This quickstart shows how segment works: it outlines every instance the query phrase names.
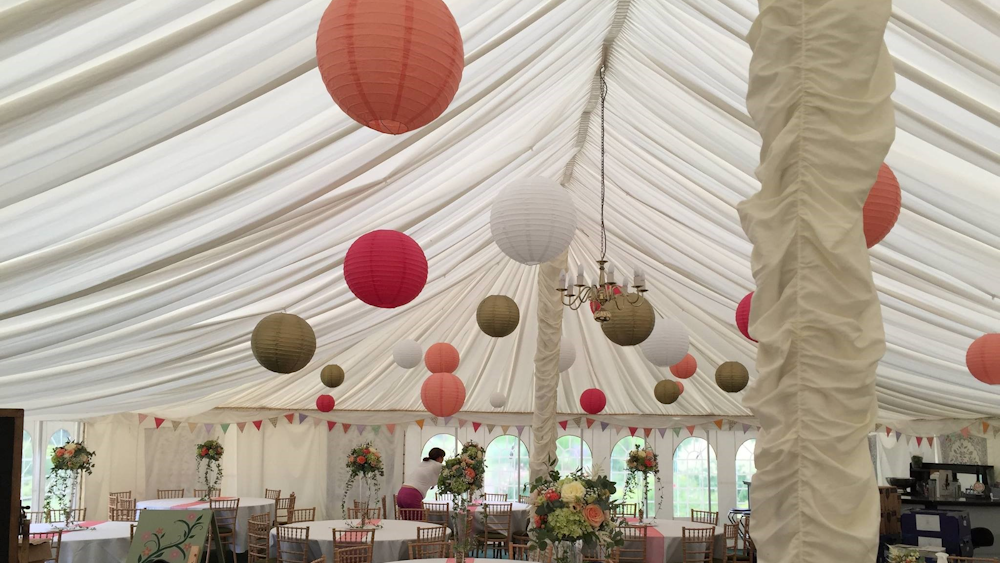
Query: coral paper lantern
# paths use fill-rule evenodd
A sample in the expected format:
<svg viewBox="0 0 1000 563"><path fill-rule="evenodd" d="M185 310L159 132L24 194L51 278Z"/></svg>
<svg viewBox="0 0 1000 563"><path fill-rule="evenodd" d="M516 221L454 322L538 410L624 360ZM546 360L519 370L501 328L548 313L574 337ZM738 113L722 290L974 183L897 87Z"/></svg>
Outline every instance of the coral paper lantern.
<svg viewBox="0 0 1000 563"><path fill-rule="evenodd" d="M605 393L598 389L593 388L585 390L581 395L580 400L581 407L587 414L595 415L603 411L607 402Z"/></svg>
<svg viewBox="0 0 1000 563"><path fill-rule="evenodd" d="M730 393L735 393L743 390L747 385L749 381L749 376L747 368L738 362L732 361L722 363L717 369L716 374L716 381L719 387L723 390Z"/></svg>
<svg viewBox="0 0 1000 563"><path fill-rule="evenodd" d="M313 357L316 349L316 341L314 332L310 325L302 318L292 314L274 313L263 318L254 329L251 340L251 347L254 356L261 366L273 372L286 374L298 371L305 367Z"/></svg>
<svg viewBox="0 0 1000 563"><path fill-rule="evenodd" d="M440 417L449 417L460 411L464 403L466 392L463 382L456 376L450 373L434 373L426 379L421 388L421 399L424 406L431 414Z"/></svg>
<svg viewBox="0 0 1000 563"><path fill-rule="evenodd" d="M502 295L490 295L483 300L478 307L476 315L478 325L483 332L489 336L498 338L507 336L515 330L519 322L519 309L513 299Z"/></svg>
<svg viewBox="0 0 1000 563"><path fill-rule="evenodd" d="M498 409L504 407L506 403L506 396L502 393L498 391L491 394L489 401L492 407Z"/></svg>
<svg viewBox="0 0 1000 563"><path fill-rule="evenodd" d="M423 356L423 351L419 343L413 340L401 340L393 347L393 358L395 363L402 368L409 369L418 366Z"/></svg>
<svg viewBox="0 0 1000 563"><path fill-rule="evenodd" d="M674 383L678 386L679 392L679 394L683 394L684 390L684 387L683 382L679 381L677 381Z"/></svg>
<svg viewBox="0 0 1000 563"><path fill-rule="evenodd" d="M971 374L977 379L985 383L993 385L1000 384L1000 333L988 333L975 340L967 350L966 359L967 366Z"/></svg>
<svg viewBox="0 0 1000 563"><path fill-rule="evenodd" d="M426 283L428 268L426 258L421 248L413 239L401 232L390 230L376 230L359 237L349 248L344 261L344 276L347 284L354 295L369 305L382 308L395 308L407 304L418 296Z"/></svg>
<svg viewBox="0 0 1000 563"><path fill-rule="evenodd" d="M751 303L754 292L749 292L739 303L735 315L735 320L738 328L745 337L754 342L758 341L750 336L748 330Z"/></svg>
<svg viewBox="0 0 1000 563"><path fill-rule="evenodd" d="M651 334L646 340L639 344L640 349L647 360L654 365L664 367L671 366L681 361L688 352L689 344L689 338L685 325L673 319L664 319L656 323Z"/></svg>
<svg viewBox="0 0 1000 563"><path fill-rule="evenodd" d="M632 306L624 295L618 295L614 299L601 308L611 314L610 320L601 324L604 334L613 342L621 346L634 346L640 344L647 339L654 329L655 319L655 313L648 299L643 299L638 306Z"/></svg>
<svg viewBox="0 0 1000 563"><path fill-rule="evenodd" d="M509 257L522 264L535 265L554 259L567 249L576 231L577 221L575 209L567 191L554 180L540 177L532 177L513 182L502 189L494 201L491 209L490 222L491 233L497 246Z"/></svg>
<svg viewBox="0 0 1000 563"><path fill-rule="evenodd" d="M576 352L574 344L570 341L563 339L560 343L560 349L558 363L558 369L560 373L564 372L571 368L576 359Z"/></svg>
<svg viewBox="0 0 1000 563"><path fill-rule="evenodd" d="M686 379L691 377L696 373L697 367L697 361L691 354L687 354L680 362L670 367L671 374L680 379Z"/></svg>
<svg viewBox="0 0 1000 563"><path fill-rule="evenodd" d="M321 372L321 381L326 387L335 388L340 386L344 382L345 376L345 371L338 365L332 364L324 367Z"/></svg>
<svg viewBox="0 0 1000 563"><path fill-rule="evenodd" d="M670 380L662 380L656 384L654 391L654 395L657 401L663 404L671 404L675 402L680 395L681 392L677 382Z"/></svg>
<svg viewBox="0 0 1000 563"><path fill-rule="evenodd" d="M445 111L457 92L464 67L464 51L461 33L453 16L443 0L333 0L323 14L316 37L317 63L324 84L338 106L355 121L383 133L399 134L414 130L431 122Z"/></svg>
<svg viewBox="0 0 1000 563"><path fill-rule="evenodd" d="M316 406L319 411L324 412L329 412L333 410L335 406L335 400L332 396L324 394L319 396L316 401Z"/></svg>
<svg viewBox="0 0 1000 563"><path fill-rule="evenodd" d="M871 248L885 238L896 223L901 210L901 190L897 179L891 169L884 162L879 169L877 178L868 195L863 208L863 217L864 233L867 247Z"/></svg>
<svg viewBox="0 0 1000 563"><path fill-rule="evenodd" d="M458 369L460 360L459 353L451 344L443 343L437 343L429 347L424 357L425 366L432 373L451 373Z"/></svg>

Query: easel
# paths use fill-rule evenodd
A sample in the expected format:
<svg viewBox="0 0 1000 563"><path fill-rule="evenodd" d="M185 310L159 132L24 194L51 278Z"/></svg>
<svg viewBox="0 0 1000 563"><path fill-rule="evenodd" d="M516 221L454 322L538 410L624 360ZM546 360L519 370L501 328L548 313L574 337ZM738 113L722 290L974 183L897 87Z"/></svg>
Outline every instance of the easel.
<svg viewBox="0 0 1000 563"><path fill-rule="evenodd" d="M178 551L182 553L181 561L185 563L208 563L212 544L220 555L224 552L213 510L207 509L202 510L145 510L141 511L126 561L130 563L153 563L159 561L179 561L176 557L172 559L168 557ZM143 551L148 548L152 551L148 555L143 555ZM184 549L184 545L191 545L190 549ZM162 529L161 534L155 532Z"/></svg>

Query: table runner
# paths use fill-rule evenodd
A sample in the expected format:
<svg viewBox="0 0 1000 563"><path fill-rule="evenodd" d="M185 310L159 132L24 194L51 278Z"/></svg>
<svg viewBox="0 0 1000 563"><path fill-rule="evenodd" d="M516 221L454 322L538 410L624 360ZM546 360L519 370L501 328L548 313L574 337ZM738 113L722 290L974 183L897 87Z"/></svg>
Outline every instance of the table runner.
<svg viewBox="0 0 1000 563"><path fill-rule="evenodd" d="M98 525L106 523L108 521L85 521L77 523L81 528L69 530L63 530L63 533L67 533L71 532L88 530L97 526Z"/></svg>
<svg viewBox="0 0 1000 563"><path fill-rule="evenodd" d="M647 524L646 557L646 563L663 563L665 560L665 537L653 524ZM637 518L630 517L625 520L632 524L641 524L641 521Z"/></svg>
<svg viewBox="0 0 1000 563"><path fill-rule="evenodd" d="M172 506L171 509L176 510L182 510L191 508L202 505L209 505L209 501L203 501L199 500L191 502L184 503ZM212 500L233 500L237 497L217 497Z"/></svg>

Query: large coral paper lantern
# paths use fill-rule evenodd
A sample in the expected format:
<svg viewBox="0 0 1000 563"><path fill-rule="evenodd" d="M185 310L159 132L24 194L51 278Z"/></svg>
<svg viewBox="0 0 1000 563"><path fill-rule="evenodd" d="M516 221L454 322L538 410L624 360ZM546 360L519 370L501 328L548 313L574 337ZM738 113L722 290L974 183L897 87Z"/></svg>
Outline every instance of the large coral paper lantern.
<svg viewBox="0 0 1000 563"><path fill-rule="evenodd" d="M967 350L966 359L967 366L971 374L977 379L987 384L996 385L1000 384L1000 333L988 333L975 340Z"/></svg>
<svg viewBox="0 0 1000 563"><path fill-rule="evenodd" d="M425 365L431 373L452 373L458 368L460 361L459 353L455 347L447 343L441 342L430 346L425 354L424 359Z"/></svg>
<svg viewBox="0 0 1000 563"><path fill-rule="evenodd" d="M863 217L864 233L867 247L871 248L885 238L896 223L901 210L901 191L899 183L891 169L884 162L879 169L877 178L869 193L863 208Z"/></svg>
<svg viewBox="0 0 1000 563"><path fill-rule="evenodd" d="M504 187L494 200L490 216L491 233L496 244L509 258L526 265L534 265L550 261L567 249L576 231L577 221L576 211L568 192L553 180L541 177L532 177L516 181Z"/></svg>
<svg viewBox="0 0 1000 563"><path fill-rule="evenodd" d="M691 354L687 354L680 362L670 367L671 374L680 379L686 379L691 377L697 372L697 361Z"/></svg>
<svg viewBox="0 0 1000 563"><path fill-rule="evenodd" d="M754 342L758 341L751 337L748 330L751 303L754 292L749 292L739 303L735 315L735 320L738 328L745 337Z"/></svg>
<svg viewBox="0 0 1000 563"><path fill-rule="evenodd" d="M344 261L344 278L353 294L367 304L382 308L395 308L407 304L418 296L426 283L428 270L426 257L418 244L406 234L391 230L376 230L359 237L349 248Z"/></svg>
<svg viewBox="0 0 1000 563"><path fill-rule="evenodd" d="M605 393L598 389L593 388L585 390L581 395L580 404L582 409L589 414L595 415L603 411L607 402Z"/></svg>
<svg viewBox="0 0 1000 563"><path fill-rule="evenodd" d="M459 412L464 404L466 389L461 379L450 373L434 373L424 382L421 388L421 399L424 406L431 414L440 417L449 417Z"/></svg>
<svg viewBox="0 0 1000 563"><path fill-rule="evenodd" d="M399 134L414 130L431 122L445 111L457 92L464 67L464 51L461 33L453 16L442 0L332 0L321 19L316 39L317 63L324 84L338 106L355 121L383 133Z"/></svg>

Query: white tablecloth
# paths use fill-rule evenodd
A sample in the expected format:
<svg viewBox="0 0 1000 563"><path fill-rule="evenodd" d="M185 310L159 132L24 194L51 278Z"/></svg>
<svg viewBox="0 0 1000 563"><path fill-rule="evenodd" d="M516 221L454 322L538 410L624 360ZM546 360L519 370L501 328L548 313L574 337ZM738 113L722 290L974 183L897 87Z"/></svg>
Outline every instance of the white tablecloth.
<svg viewBox="0 0 1000 563"><path fill-rule="evenodd" d="M405 560L409 558L408 543L417 540L417 527L428 527L433 525L423 522L392 520L382 520L378 523L383 527L375 530L373 559L373 563L385 563L393 561ZM333 529L342 530L350 530L349 524L357 525L357 520L333 520L297 523L292 526L309 528L310 561L325 555L327 561L334 561L333 544ZM276 530L271 530L271 555L276 556Z"/></svg>
<svg viewBox="0 0 1000 563"><path fill-rule="evenodd" d="M68 532L63 532L59 563L117 563L126 561L130 544L129 538L130 522L104 522L95 525L90 529ZM40 524L31 524L31 533L37 533L52 531L53 524Z"/></svg>
<svg viewBox="0 0 1000 563"><path fill-rule="evenodd" d="M658 519L653 521L652 526L658 530L664 537L664 563L683 563L683 547L682 542L683 528L702 528L711 526L707 524L693 523L688 520L662 520ZM725 552L725 542L724 527L716 525L713 559L724 560Z"/></svg>
<svg viewBox="0 0 1000 563"><path fill-rule="evenodd" d="M264 498L240 497L239 507L237 513L236 546L237 553L244 553L247 549L247 535L249 518L254 515L270 512L273 519L275 508L275 501ZM137 503L137 508L155 510L201 510L209 508L208 502L192 506L178 506L198 501L198 498L181 498L179 499L165 499L141 501Z"/></svg>

